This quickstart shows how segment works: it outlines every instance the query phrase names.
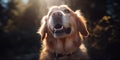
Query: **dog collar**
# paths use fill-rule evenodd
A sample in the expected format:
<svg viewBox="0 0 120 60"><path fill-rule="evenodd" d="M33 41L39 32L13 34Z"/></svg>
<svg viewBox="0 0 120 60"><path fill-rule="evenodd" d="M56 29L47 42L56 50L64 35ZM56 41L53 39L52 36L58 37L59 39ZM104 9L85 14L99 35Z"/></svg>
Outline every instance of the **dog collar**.
<svg viewBox="0 0 120 60"><path fill-rule="evenodd" d="M59 60L60 57L69 56L75 53L66 54L54 53L53 54L55 58L55 60Z"/></svg>

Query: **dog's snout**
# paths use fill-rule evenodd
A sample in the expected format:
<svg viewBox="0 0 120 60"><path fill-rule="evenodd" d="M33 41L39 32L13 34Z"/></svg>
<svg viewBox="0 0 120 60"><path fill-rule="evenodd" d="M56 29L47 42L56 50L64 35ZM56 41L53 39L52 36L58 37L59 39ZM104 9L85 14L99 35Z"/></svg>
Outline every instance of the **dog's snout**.
<svg viewBox="0 0 120 60"><path fill-rule="evenodd" d="M62 13L60 12L54 12L52 16L53 17L62 17Z"/></svg>

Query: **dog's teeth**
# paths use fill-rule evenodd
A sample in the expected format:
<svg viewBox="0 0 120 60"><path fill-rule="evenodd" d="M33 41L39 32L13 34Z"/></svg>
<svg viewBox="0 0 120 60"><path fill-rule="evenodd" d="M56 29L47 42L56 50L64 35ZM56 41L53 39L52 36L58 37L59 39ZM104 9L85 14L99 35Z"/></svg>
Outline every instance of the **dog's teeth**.
<svg viewBox="0 0 120 60"><path fill-rule="evenodd" d="M58 29L54 28L54 32L55 31Z"/></svg>
<svg viewBox="0 0 120 60"><path fill-rule="evenodd" d="M62 30L63 29L63 25L62 27L57 29L55 28L54 27L55 32L57 30Z"/></svg>
<svg viewBox="0 0 120 60"><path fill-rule="evenodd" d="M61 30L63 29L63 25L61 28L58 29Z"/></svg>

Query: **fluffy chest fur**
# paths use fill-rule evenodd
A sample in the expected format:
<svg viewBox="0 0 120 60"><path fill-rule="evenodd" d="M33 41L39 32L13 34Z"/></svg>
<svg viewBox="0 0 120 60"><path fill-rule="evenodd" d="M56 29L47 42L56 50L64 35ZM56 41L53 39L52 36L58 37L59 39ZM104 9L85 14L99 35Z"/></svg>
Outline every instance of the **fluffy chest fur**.
<svg viewBox="0 0 120 60"><path fill-rule="evenodd" d="M45 38L43 45L44 46L48 47L49 51L53 52L54 54L54 52L59 53L68 54L69 53L73 53L78 47L79 49L79 47L81 43L81 39L78 34L72 34L74 35L70 35L69 37L61 39L57 39L53 38L55 39L51 38L49 37L51 36L46 36L46 40Z"/></svg>

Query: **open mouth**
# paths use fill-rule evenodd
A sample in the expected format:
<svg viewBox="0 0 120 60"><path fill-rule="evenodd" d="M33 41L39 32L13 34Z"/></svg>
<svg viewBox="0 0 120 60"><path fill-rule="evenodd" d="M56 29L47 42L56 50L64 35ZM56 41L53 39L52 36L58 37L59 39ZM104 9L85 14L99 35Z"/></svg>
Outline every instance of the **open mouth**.
<svg viewBox="0 0 120 60"><path fill-rule="evenodd" d="M59 35L65 33L66 34L70 34L71 30L71 28L70 27L66 28L61 24L57 24L54 26L53 33L54 33Z"/></svg>

